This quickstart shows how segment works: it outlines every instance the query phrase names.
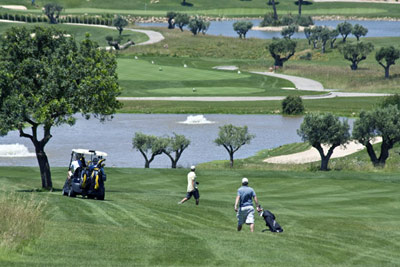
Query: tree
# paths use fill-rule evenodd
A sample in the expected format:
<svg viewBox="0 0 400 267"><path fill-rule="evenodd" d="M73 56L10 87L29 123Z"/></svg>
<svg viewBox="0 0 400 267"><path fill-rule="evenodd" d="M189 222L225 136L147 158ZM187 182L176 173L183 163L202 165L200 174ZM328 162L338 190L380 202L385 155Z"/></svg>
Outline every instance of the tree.
<svg viewBox="0 0 400 267"><path fill-rule="evenodd" d="M321 163L320 170L328 170L328 163L331 156L335 148L339 146L344 145L348 142L350 138L349 127L347 120L341 122L339 118L330 113L322 114L315 114L311 113L306 115L300 127L297 131L298 135L302 138L303 141L308 141L310 145L317 149L321 157ZM322 144L330 146L326 154L325 153L322 147Z"/></svg>
<svg viewBox="0 0 400 267"><path fill-rule="evenodd" d="M306 27L305 29L304 27L304 32L305 36L308 41L308 45L312 44L311 43L312 28L310 27Z"/></svg>
<svg viewBox="0 0 400 267"><path fill-rule="evenodd" d="M234 161L233 157L235 152L241 147L246 144L249 144L250 142L255 136L248 133L248 126L240 127L234 126L231 124L219 127L219 134L218 138L213 141L219 146L223 146L229 154L230 158L230 166L233 167Z"/></svg>
<svg viewBox="0 0 400 267"><path fill-rule="evenodd" d="M58 23L58 19L60 14L63 9L63 7L56 3L49 3L44 6L44 10L43 11L45 14L49 19L50 24L56 24Z"/></svg>
<svg viewBox="0 0 400 267"><path fill-rule="evenodd" d="M272 5L273 11L273 18L275 21L278 20L278 16L277 13L275 0L269 0L268 5Z"/></svg>
<svg viewBox="0 0 400 267"><path fill-rule="evenodd" d="M334 48L334 44L339 34L339 31L336 29L334 29L330 31L330 48L332 49Z"/></svg>
<svg viewBox="0 0 400 267"><path fill-rule="evenodd" d="M300 96L287 96L282 102L282 112L283 114L294 115L300 114L304 112L304 106L302 100Z"/></svg>
<svg viewBox="0 0 400 267"><path fill-rule="evenodd" d="M285 39L274 39L271 44L267 47L271 55L274 59L274 66L277 67L283 67L283 63L290 59L294 54L295 52L296 46L296 42L292 40L283 38Z"/></svg>
<svg viewBox="0 0 400 267"><path fill-rule="evenodd" d="M344 44L346 45L340 47L339 51L343 54L345 59L350 61L351 62L352 62L351 66L350 66L352 70L357 70L359 62L366 59L368 54L372 51L373 51L374 47L372 43L368 43L358 42L359 43L351 44Z"/></svg>
<svg viewBox="0 0 400 267"><path fill-rule="evenodd" d="M339 32L342 36L342 42L345 43L348 36L352 31L352 24L349 23L345 21L346 22L340 23L337 26L338 33Z"/></svg>
<svg viewBox="0 0 400 267"><path fill-rule="evenodd" d="M283 28L281 32L282 37L285 38L290 39L292 35L296 32L298 32L298 26L296 25L290 25L288 26Z"/></svg>
<svg viewBox="0 0 400 267"><path fill-rule="evenodd" d="M310 39L313 44L313 48L315 49L317 48L317 44L321 37L321 33L323 29L323 27L321 26L316 26L312 28L311 31Z"/></svg>
<svg viewBox="0 0 400 267"><path fill-rule="evenodd" d="M121 36L123 29L128 25L128 21L120 16L119 16L113 20L113 27L114 25L119 32L120 37Z"/></svg>
<svg viewBox="0 0 400 267"><path fill-rule="evenodd" d="M396 60L400 58L400 50L395 48L392 46L388 47L381 47L379 51L377 51L375 57L378 63L384 68L385 72L385 78L389 78L389 69L391 65L394 65ZM386 61L386 66L383 62L383 60Z"/></svg>
<svg viewBox="0 0 400 267"><path fill-rule="evenodd" d="M302 8L303 0L299 0L297 1L298 5L298 14L301 15Z"/></svg>
<svg viewBox="0 0 400 267"><path fill-rule="evenodd" d="M320 32L319 34L321 42L322 48L322 53L325 53L326 49L326 43L330 40L331 36L331 32L329 28L327 27L323 27Z"/></svg>
<svg viewBox="0 0 400 267"><path fill-rule="evenodd" d="M179 135L173 132L174 136L173 137L169 137L168 140L168 144L166 148L165 148L163 152L170 158L171 162L172 163L171 168L176 168L178 160L179 160L183 152L190 144L190 140L188 139L183 135ZM174 155L171 154L175 153L174 154Z"/></svg>
<svg viewBox="0 0 400 267"><path fill-rule="evenodd" d="M233 28L238 34L240 39L241 38L245 38L248 31L253 27L253 23L249 21L238 21L233 24Z"/></svg>
<svg viewBox="0 0 400 267"><path fill-rule="evenodd" d="M387 159L389 156L389 151L394 145L400 141L400 111L396 105L389 105L389 106L369 111L365 111L361 112L359 118L354 122L353 137L367 148L367 152L372 162L375 167L384 167ZM378 136L382 136L382 143L380 147L380 154L378 158L372 145L372 140Z"/></svg>
<svg viewBox="0 0 400 267"><path fill-rule="evenodd" d="M98 49L98 45L89 39L89 35L78 45L72 37L67 37L66 32L51 28L36 27L32 28L19 27L9 29L1 38L0 61L0 134L4 135L11 130L18 130L21 136L31 140L35 148L36 155L40 169L42 185L43 188L52 189L52 182L50 168L47 156L44 149L52 137L51 127L66 124L73 125L75 121L74 114L79 113L88 119L93 115L103 121L122 106L115 98L120 94L116 72L117 63L114 55L104 50ZM25 131L27 127L31 127L31 135ZM37 133L43 129L42 140Z"/></svg>
<svg viewBox="0 0 400 267"><path fill-rule="evenodd" d="M384 97L380 105L380 107L384 108L390 105L395 105L400 111L400 95L398 94L394 94L392 95L391 95Z"/></svg>
<svg viewBox="0 0 400 267"><path fill-rule="evenodd" d="M138 132L136 132L134 137L132 141L133 148L139 151L143 156L145 160L145 168L149 168L150 167L150 163L153 161L156 156L162 154L165 150L168 144L168 140L167 138L152 136L154 135L146 135L142 133Z"/></svg>
<svg viewBox="0 0 400 267"><path fill-rule="evenodd" d="M166 16L168 19L168 29L174 29L175 27L175 22L173 21L174 19L177 15L177 13L173 11L168 11L170 12L167 12Z"/></svg>
<svg viewBox="0 0 400 267"><path fill-rule="evenodd" d="M368 29L358 24L355 24L352 30L352 34L355 36L356 36L358 42L361 36L366 36L367 32L368 34Z"/></svg>
<svg viewBox="0 0 400 267"><path fill-rule="evenodd" d="M210 22L205 21L202 19L198 17L194 17L196 18L191 19L188 25L189 30L195 35L196 35L201 32L204 34L208 29L210 25Z"/></svg>
<svg viewBox="0 0 400 267"><path fill-rule="evenodd" d="M178 13L175 18L175 24L179 27L181 31L183 31L183 27L187 25L188 25L190 18L188 14L184 13Z"/></svg>

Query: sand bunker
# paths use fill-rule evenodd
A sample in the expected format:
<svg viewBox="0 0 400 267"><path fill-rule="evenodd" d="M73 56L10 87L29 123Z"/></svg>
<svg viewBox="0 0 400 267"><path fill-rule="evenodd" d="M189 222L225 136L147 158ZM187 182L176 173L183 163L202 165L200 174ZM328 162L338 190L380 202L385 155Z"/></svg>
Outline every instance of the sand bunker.
<svg viewBox="0 0 400 267"><path fill-rule="evenodd" d="M313 162L320 161L321 159L319 152L313 147L309 149L309 150L297 153L268 158L262 161L265 162L279 164L300 164ZM336 147L331 157L332 158L338 158L346 156L354 153L364 149L365 147L361 144L354 142L356 141L352 141L345 146L347 147L339 146L341 147ZM377 143L382 142L382 138L380 137L371 142L374 144ZM329 147L323 145L324 152L326 153Z"/></svg>
<svg viewBox="0 0 400 267"><path fill-rule="evenodd" d="M2 8L17 10L26 10L28 9L24 6L20 5L1 5Z"/></svg>

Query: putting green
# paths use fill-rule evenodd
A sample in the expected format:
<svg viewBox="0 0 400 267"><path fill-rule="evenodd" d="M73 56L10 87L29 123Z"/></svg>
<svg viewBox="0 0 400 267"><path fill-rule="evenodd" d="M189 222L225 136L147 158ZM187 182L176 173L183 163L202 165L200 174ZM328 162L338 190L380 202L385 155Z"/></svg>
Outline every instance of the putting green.
<svg viewBox="0 0 400 267"><path fill-rule="evenodd" d="M215 80L228 80L246 78L251 76L244 74L239 74L235 72L231 72L214 70L204 70L187 67L177 67L157 65L157 62L151 63L143 60L127 59L118 59L118 66L117 70L119 79L127 81L192 81Z"/></svg>
<svg viewBox="0 0 400 267"><path fill-rule="evenodd" d="M148 90L149 93L153 93L158 95L163 94L170 96L187 96L191 94L194 96L216 96L247 95L255 93L261 93L266 90L258 88L240 87L201 87L193 89L194 88L166 88L160 89Z"/></svg>

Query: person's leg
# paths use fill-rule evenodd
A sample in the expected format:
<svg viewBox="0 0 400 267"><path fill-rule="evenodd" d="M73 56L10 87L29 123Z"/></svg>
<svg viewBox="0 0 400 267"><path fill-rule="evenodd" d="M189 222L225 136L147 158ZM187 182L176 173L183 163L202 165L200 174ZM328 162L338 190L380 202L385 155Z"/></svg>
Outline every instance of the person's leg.
<svg viewBox="0 0 400 267"><path fill-rule="evenodd" d="M182 204L188 200L192 197L192 192L187 192L187 194L185 198L184 198L179 202L178 203L178 204Z"/></svg>
<svg viewBox="0 0 400 267"><path fill-rule="evenodd" d="M196 201L196 205L199 205L199 201L200 195L198 190L196 189L195 189L193 194L195 198Z"/></svg>
<svg viewBox="0 0 400 267"><path fill-rule="evenodd" d="M178 204L182 204L188 200L188 198L184 197L186 198L184 198L179 202L178 203Z"/></svg>
<svg viewBox="0 0 400 267"><path fill-rule="evenodd" d="M237 231L241 231L242 227L242 225L238 225L237 227Z"/></svg>
<svg viewBox="0 0 400 267"><path fill-rule="evenodd" d="M250 224L250 231L253 232L254 232L254 223Z"/></svg>

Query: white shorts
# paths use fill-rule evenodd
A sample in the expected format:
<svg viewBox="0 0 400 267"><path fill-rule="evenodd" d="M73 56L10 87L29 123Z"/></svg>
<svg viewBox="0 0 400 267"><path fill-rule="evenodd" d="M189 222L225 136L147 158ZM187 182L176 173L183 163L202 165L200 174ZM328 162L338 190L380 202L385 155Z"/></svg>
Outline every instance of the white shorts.
<svg viewBox="0 0 400 267"><path fill-rule="evenodd" d="M238 224L239 226L245 223L248 224L254 224L254 207L252 206L248 206L240 208L237 214Z"/></svg>

